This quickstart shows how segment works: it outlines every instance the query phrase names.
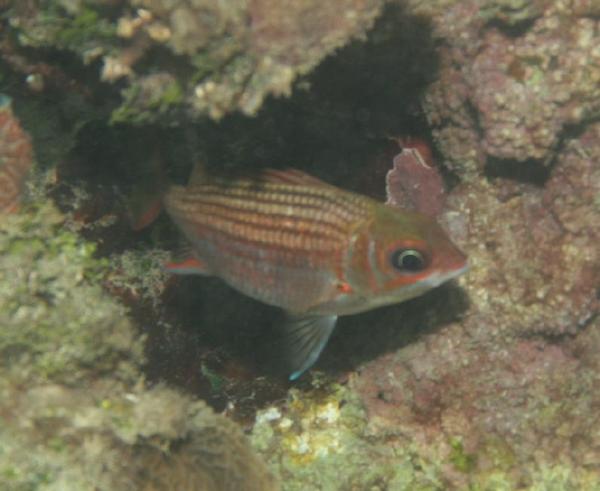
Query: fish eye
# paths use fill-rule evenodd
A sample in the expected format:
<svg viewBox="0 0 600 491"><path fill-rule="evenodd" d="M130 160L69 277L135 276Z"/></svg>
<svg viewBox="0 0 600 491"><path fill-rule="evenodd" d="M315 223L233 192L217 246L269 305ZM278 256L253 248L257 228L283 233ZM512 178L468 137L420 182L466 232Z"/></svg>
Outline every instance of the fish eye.
<svg viewBox="0 0 600 491"><path fill-rule="evenodd" d="M426 266L426 262L422 253L414 249L398 249L391 254L391 263L394 268L400 271L412 273L423 270Z"/></svg>

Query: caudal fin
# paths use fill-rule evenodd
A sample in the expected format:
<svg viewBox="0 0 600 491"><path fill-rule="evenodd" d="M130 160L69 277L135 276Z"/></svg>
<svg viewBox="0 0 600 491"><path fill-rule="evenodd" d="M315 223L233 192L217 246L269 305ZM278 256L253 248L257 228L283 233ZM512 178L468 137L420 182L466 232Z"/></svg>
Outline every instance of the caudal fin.
<svg viewBox="0 0 600 491"><path fill-rule="evenodd" d="M137 176L135 184L127 199L127 205L130 222L133 230L138 231L148 226L156 220L163 207L162 202L167 186L167 181L161 157L158 150L152 160L139 176Z"/></svg>
<svg viewBox="0 0 600 491"><path fill-rule="evenodd" d="M156 220L162 209L162 195L154 195L150 197L139 197L136 195L129 198L128 203L128 210L131 227L134 231L138 231L144 229Z"/></svg>

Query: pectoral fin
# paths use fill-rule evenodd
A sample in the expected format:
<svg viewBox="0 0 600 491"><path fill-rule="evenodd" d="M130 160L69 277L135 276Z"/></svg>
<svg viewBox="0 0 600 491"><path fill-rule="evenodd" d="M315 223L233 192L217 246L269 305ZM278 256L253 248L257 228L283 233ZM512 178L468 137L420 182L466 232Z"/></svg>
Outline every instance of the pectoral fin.
<svg viewBox="0 0 600 491"><path fill-rule="evenodd" d="M315 363L326 344L336 324L337 316L333 315L327 316L303 315L289 315L288 319L284 327L286 334L286 353L288 362L292 372L289 378L292 381L297 379L309 368Z"/></svg>

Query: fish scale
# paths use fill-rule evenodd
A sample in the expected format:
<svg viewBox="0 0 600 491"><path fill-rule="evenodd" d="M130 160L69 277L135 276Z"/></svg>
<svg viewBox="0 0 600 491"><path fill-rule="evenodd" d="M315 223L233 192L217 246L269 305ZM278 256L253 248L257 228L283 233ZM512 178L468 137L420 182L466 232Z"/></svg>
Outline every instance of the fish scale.
<svg viewBox="0 0 600 491"><path fill-rule="evenodd" d="M191 221L198 227L197 232L203 234L220 231L230 234L230 238L265 244L271 247L291 248L298 251L317 252L319 243L326 250L333 250L343 246L340 242L349 235L348 225L368 215L367 202L357 206L353 199L340 200L332 200L330 196L297 186L271 184L266 186L262 193L242 180L241 185L233 190L231 185L224 187L221 195L216 195L215 185L203 186L195 186L188 190L171 191L167 197L167 210L184 220ZM269 233L270 230L282 231L281 235Z"/></svg>
<svg viewBox="0 0 600 491"><path fill-rule="evenodd" d="M320 209L328 203L334 206L331 209L332 213L348 217L364 209L368 198L335 188L318 190L302 185L295 185L275 183L252 184L245 180L236 185L224 183L220 186L215 184L211 185L196 185L187 189L191 194L187 198L190 202L199 201L206 203L213 201L229 203L236 203L240 208L253 209L260 212L265 205L271 207L278 205L301 205L309 209Z"/></svg>
<svg viewBox="0 0 600 491"><path fill-rule="evenodd" d="M281 171L266 170L259 182L248 179L215 180L171 187L164 197L166 210L193 246L193 258L170 266L172 272L216 275L235 289L258 300L284 309L289 314L284 329L288 334L287 351L293 380L315 362L335 326L337 316L352 314L413 298L466 271L466 258L454 245L435 221L417 213L394 209L364 196L340 189L295 170Z"/></svg>

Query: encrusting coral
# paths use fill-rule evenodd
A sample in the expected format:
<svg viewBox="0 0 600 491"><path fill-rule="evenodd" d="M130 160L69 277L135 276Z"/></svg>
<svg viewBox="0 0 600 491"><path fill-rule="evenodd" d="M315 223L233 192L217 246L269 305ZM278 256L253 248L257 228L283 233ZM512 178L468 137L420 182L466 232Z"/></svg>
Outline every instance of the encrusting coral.
<svg viewBox="0 0 600 491"><path fill-rule="evenodd" d="M164 387L146 388L142 374L144 337L137 333L128 318L126 310L102 288L101 281L105 274L106 262L94 258L94 246L83 241L65 227L64 217L48 204L4 217L0 223L0 456L0 473L4 489L117 490L133 489L246 490L274 490L279 488L262 462L255 455L238 425L216 414L203 403Z"/></svg>
<svg viewBox="0 0 600 491"><path fill-rule="evenodd" d="M10 98L0 94L0 213L12 212L18 209L25 181L33 161L33 153L29 136L22 129L20 123L13 113Z"/></svg>
<svg viewBox="0 0 600 491"><path fill-rule="evenodd" d="M293 80L314 68L324 57L354 38L362 36L371 27L383 4L382 0L341 0L325 3L313 0L301 2L290 0L284 2L268 0L216 2L208 0L130 0L103 8L102 2L87 0L80 2L9 2L9 23L22 46L38 47L53 47L73 52L86 64L101 60L103 81L125 83L125 102L115 113L116 120L129 122L154 121L167 117L169 112L211 116L216 119L236 110L255 115L266 96L289 94Z"/></svg>
<svg viewBox="0 0 600 491"><path fill-rule="evenodd" d="M441 69L438 80L427 92L424 107L439 145L449 165L459 173L473 175L476 170L482 170L488 159L523 162L533 159L550 165L565 132L578 125L594 120L600 110L600 55L597 12L594 2L558 2L490 1L408 2L410 11L431 15L436 37L443 41Z"/></svg>
<svg viewBox="0 0 600 491"><path fill-rule="evenodd" d="M598 372L594 352L598 352L600 263L599 253L600 127L597 122L599 77L597 17L582 4L564 11L563 2L509 2L457 2L418 2L410 8L431 14L436 33L443 41L440 78L425 92L424 107L433 127L434 140L445 163L459 176L459 184L452 188L442 220L454 239L469 255L471 270L459 282L469 300L458 317L439 330L435 316L404 320L404 330L416 322L425 334L408 346L367 363L351 378L351 385L363 396L374 435L387 436L396 446L417 441L420 456L449 463L438 474L447 488L540 489L554 481L565 489L597 489L600 483L598 434L587 430L598 426L597 403ZM403 335L386 325L390 345ZM460 305L460 296L453 294L455 304Z"/></svg>

